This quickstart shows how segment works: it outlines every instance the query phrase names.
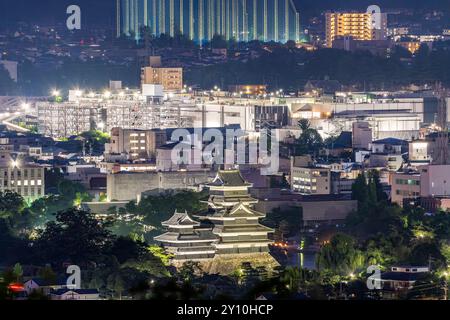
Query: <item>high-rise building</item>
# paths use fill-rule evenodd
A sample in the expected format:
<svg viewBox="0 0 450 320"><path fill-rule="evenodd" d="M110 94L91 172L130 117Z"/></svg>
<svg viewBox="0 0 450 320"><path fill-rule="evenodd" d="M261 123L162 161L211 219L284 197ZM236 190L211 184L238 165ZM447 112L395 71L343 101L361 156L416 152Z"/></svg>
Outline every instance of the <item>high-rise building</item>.
<svg viewBox="0 0 450 320"><path fill-rule="evenodd" d="M353 12L326 12L326 45L331 48L335 39L342 37L351 37L355 40L365 41L370 40L385 40L387 31L387 13L378 13L380 21L378 27L374 22L374 13L366 12L367 13Z"/></svg>
<svg viewBox="0 0 450 320"><path fill-rule="evenodd" d="M164 34L173 36L179 33L186 35L192 40L201 43L212 39L214 35L219 35L228 40L233 39L240 41L249 41L254 40L286 42L290 40L298 41L300 36L300 28L299 13L293 0L117 0L117 36L123 35L137 39L141 39L143 27L147 27L151 34L157 36Z"/></svg>

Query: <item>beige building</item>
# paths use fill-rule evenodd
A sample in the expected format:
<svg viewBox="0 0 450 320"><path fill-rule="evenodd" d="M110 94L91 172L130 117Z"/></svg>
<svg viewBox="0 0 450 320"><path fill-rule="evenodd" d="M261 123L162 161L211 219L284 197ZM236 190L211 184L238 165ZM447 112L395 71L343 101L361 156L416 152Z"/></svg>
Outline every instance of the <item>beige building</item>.
<svg viewBox="0 0 450 320"><path fill-rule="evenodd" d="M428 165L426 166L419 167L419 170L421 178L421 187L420 194L422 197L435 196L450 196L450 165Z"/></svg>
<svg viewBox="0 0 450 320"><path fill-rule="evenodd" d="M305 157L295 157L291 158L291 189L295 192L303 194L330 194L331 186L331 170L328 168L323 168L314 166L309 155Z"/></svg>
<svg viewBox="0 0 450 320"><path fill-rule="evenodd" d="M403 207L403 199L412 199L420 197L421 181L421 176L417 172L407 173L400 172L396 172L391 175L391 201Z"/></svg>
<svg viewBox="0 0 450 320"><path fill-rule="evenodd" d="M111 131L111 136L110 143L105 145L105 152L108 154L126 154L131 160L142 159L155 159L156 155L156 149L165 143L166 143L166 135L165 131L159 130L141 130L131 129L113 128Z"/></svg>
<svg viewBox="0 0 450 320"><path fill-rule="evenodd" d="M370 127L368 122L361 121L357 121L352 124L352 148L355 149L361 149L368 150L370 145L372 141L372 130Z"/></svg>
<svg viewBox="0 0 450 320"><path fill-rule="evenodd" d="M0 161L0 192L4 192L8 190L18 193L27 200L32 200L44 196L45 192L45 168L33 163L27 163L20 160L13 160L9 154L2 154Z"/></svg>
<svg viewBox="0 0 450 320"><path fill-rule="evenodd" d="M381 13L381 29L377 30L373 26L372 20L373 18L371 13L345 12L328 12L326 15L326 45L331 48L333 45L333 41L339 37L350 36L355 40L384 40L386 37L387 22L386 24L386 14Z"/></svg>
<svg viewBox="0 0 450 320"><path fill-rule="evenodd" d="M149 58L150 66L142 68L141 73L141 84L153 84L162 85L166 91L181 91L183 88L183 68L173 68L163 67L161 61L161 57L157 56L152 56Z"/></svg>
<svg viewBox="0 0 450 320"><path fill-rule="evenodd" d="M450 196L450 165L426 165L418 167L418 171L407 173L393 173L391 176L391 194L392 202L402 205L404 199L425 198L434 197L446 197Z"/></svg>

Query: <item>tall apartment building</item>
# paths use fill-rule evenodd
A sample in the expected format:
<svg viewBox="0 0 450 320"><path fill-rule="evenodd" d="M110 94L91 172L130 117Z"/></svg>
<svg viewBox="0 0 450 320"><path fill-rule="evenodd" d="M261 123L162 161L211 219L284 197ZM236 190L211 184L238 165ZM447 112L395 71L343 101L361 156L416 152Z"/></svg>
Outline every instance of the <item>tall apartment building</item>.
<svg viewBox="0 0 450 320"><path fill-rule="evenodd" d="M215 34L222 36L227 40L234 39L238 41L252 41L252 40L285 42L289 40L300 41L300 20L299 13L293 0L118 0L116 19L118 37L124 35L138 40L142 38L141 27L148 27L152 35L157 36L164 34L174 36L178 33L184 34L190 39L200 43L211 40Z"/></svg>
<svg viewBox="0 0 450 320"><path fill-rule="evenodd" d="M0 154L0 192L4 192L8 190L18 193L27 200L32 200L44 196L45 192L45 168L36 164L27 162L19 159L14 160L9 153Z"/></svg>
<svg viewBox="0 0 450 320"><path fill-rule="evenodd" d="M373 21L373 13L343 12L326 12L326 46L332 48L334 40L340 37L351 37L355 40L385 40L387 31L387 17L386 13L380 13L380 29L375 28Z"/></svg>

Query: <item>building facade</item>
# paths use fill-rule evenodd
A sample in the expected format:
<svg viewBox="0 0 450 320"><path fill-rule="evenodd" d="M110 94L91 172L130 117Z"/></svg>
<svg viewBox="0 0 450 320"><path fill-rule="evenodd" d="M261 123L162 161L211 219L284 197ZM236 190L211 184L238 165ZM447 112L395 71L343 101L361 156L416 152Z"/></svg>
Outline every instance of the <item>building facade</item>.
<svg viewBox="0 0 450 320"><path fill-rule="evenodd" d="M334 40L340 37L346 37L350 36L355 40L367 41L368 40L385 40L387 31L387 15L384 13L380 13L380 28L375 28L373 21L373 13L367 12L363 13L357 12L326 12L326 45L331 48Z"/></svg>
<svg viewBox="0 0 450 320"><path fill-rule="evenodd" d="M19 160L14 160L8 155L2 155L0 162L0 192L11 191L19 194L24 198L28 200L33 200L45 196L45 168L33 163L29 163Z"/></svg>
<svg viewBox="0 0 450 320"><path fill-rule="evenodd" d="M174 36L179 33L183 34L190 39L200 43L211 40L216 34L222 36L227 40L234 39L238 41L250 41L254 40L284 42L289 40L300 41L300 22L299 13L293 0L118 0L116 19L118 37L124 35L139 40L142 36L142 27L147 27L152 35L157 36L164 34Z"/></svg>
<svg viewBox="0 0 450 320"><path fill-rule="evenodd" d="M149 84L162 85L165 91L181 91L183 88L183 68L153 67L144 67L141 71L141 84Z"/></svg>
<svg viewBox="0 0 450 320"><path fill-rule="evenodd" d="M414 199L420 197L420 184L421 176L416 172L396 172L391 175L391 201L401 206L404 204L404 199Z"/></svg>
<svg viewBox="0 0 450 320"><path fill-rule="evenodd" d="M310 160L305 162L301 157L293 157L291 160L291 187L292 191L307 195L310 194L320 195L331 194L331 172L330 168L323 168L314 166Z"/></svg>
<svg viewBox="0 0 450 320"><path fill-rule="evenodd" d="M139 159L155 159L157 148L166 143L166 133L161 130L143 130L131 129L113 128L111 131L111 137L110 142L105 145L105 153L113 155L115 154L119 155L124 154L130 159L134 160Z"/></svg>

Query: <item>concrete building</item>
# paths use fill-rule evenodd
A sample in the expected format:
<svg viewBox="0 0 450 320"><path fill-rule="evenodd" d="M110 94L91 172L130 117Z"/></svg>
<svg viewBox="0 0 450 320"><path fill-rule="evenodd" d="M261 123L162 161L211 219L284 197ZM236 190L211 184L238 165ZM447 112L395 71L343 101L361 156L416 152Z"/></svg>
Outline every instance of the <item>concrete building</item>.
<svg viewBox="0 0 450 320"><path fill-rule="evenodd" d="M143 67L141 73L141 84L143 85L147 84L162 85L165 91L181 91L183 88L183 68L153 67Z"/></svg>
<svg viewBox="0 0 450 320"><path fill-rule="evenodd" d="M429 165L427 166L419 167L419 171L421 178L420 190L420 194L422 197L435 196L450 196L450 165Z"/></svg>
<svg viewBox="0 0 450 320"><path fill-rule="evenodd" d="M98 105L91 103L73 103L69 102L65 103L54 103L42 102L37 104L38 120L38 132L52 138L64 138L79 134L83 132L89 131L97 128L98 124L102 122L101 109Z"/></svg>
<svg viewBox="0 0 450 320"><path fill-rule="evenodd" d="M291 189L295 192L303 194L313 194L322 195L331 193L331 172L329 168L323 168L315 166L313 164L310 157L291 157L291 174L290 178L291 184Z"/></svg>
<svg viewBox="0 0 450 320"><path fill-rule="evenodd" d="M183 171L161 172L123 172L107 175L107 201L127 201L139 199L144 192L151 191L157 192L168 189L181 190L191 189L192 190L199 190L203 184L210 182L214 176L208 169L204 171Z"/></svg>
<svg viewBox="0 0 450 320"><path fill-rule="evenodd" d="M372 141L372 130L370 127L368 122L358 121L357 121L353 123L352 128L352 148L355 149L361 149L368 150L369 146Z"/></svg>
<svg viewBox="0 0 450 320"><path fill-rule="evenodd" d="M198 171L204 169L203 161L202 156L202 151L190 144L185 144L182 142L170 142L157 148L156 161L156 170L161 172L172 171L186 170L187 171ZM179 147L178 151L175 149Z"/></svg>
<svg viewBox="0 0 450 320"><path fill-rule="evenodd" d="M0 156L0 192L4 192L7 190L15 192L19 194L27 200L34 200L45 195L45 167L33 163L29 163L21 159L15 159L9 154L2 153Z"/></svg>
<svg viewBox="0 0 450 320"><path fill-rule="evenodd" d="M110 142L105 145L105 153L113 155L114 154L118 155L125 154L130 160L143 159L156 159L156 149L167 142L166 134L164 131L156 129L146 130L131 129L113 128L111 131L111 137Z"/></svg>
<svg viewBox="0 0 450 320"><path fill-rule="evenodd" d="M421 183L421 177L419 173L413 171L411 172L398 172L392 173L391 178L391 201L401 206L403 206L405 199L414 199L420 197Z"/></svg>
<svg viewBox="0 0 450 320"><path fill-rule="evenodd" d="M380 29L375 29L373 22L373 14L369 12L364 13L354 12L327 12L325 16L326 20L326 45L331 48L333 44L333 41L339 37L350 36L357 40L385 40L387 32L387 15L384 13L380 13Z"/></svg>
<svg viewBox="0 0 450 320"><path fill-rule="evenodd" d="M446 199L450 194L450 165L425 165L417 167L417 171L396 172L391 175L391 195L392 201L400 205L403 205L405 199L411 200L426 199L427 207L435 208L439 203L431 199L438 198ZM442 201L443 205L447 205L447 201Z"/></svg>
<svg viewBox="0 0 450 320"><path fill-rule="evenodd" d="M386 168L391 171L396 171L401 168L404 162L403 153L407 151L408 146L407 142L403 140L392 138L383 139L374 141L370 144L371 153L369 160L370 167Z"/></svg>
<svg viewBox="0 0 450 320"><path fill-rule="evenodd" d="M287 209L298 208L299 215L302 214L303 222L303 226L330 225L334 225L343 223L349 213L357 209L357 201L349 199L348 195L303 195L289 191L270 188L265 189L252 189L252 195L260 200L255 206L255 209L261 212L268 213L278 208L282 210Z"/></svg>
<svg viewBox="0 0 450 320"><path fill-rule="evenodd" d="M409 150L408 157L409 163L413 166L425 165L430 163L431 161L431 157L428 149L429 147L429 142L428 142L424 140L414 140L410 142L409 143Z"/></svg>

